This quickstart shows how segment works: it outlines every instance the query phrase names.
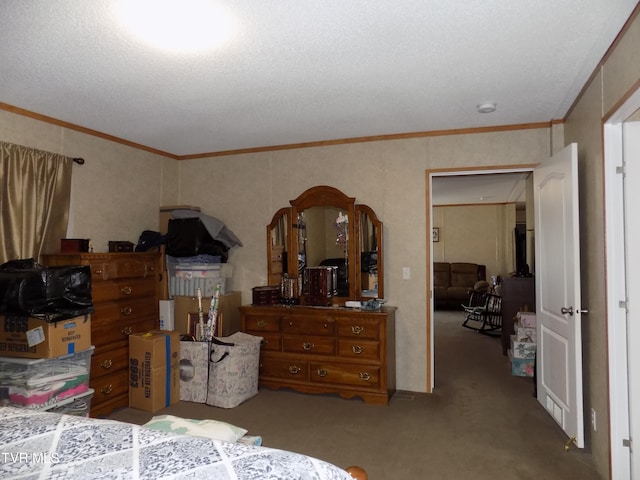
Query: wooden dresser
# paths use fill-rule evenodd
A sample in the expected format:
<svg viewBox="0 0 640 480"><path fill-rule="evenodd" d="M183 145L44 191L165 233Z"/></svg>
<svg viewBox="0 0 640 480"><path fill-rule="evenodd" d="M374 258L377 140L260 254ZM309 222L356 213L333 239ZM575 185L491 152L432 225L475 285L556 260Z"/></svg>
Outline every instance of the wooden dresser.
<svg viewBox="0 0 640 480"><path fill-rule="evenodd" d="M90 386L95 390L90 412L92 417L108 415L113 409L128 406L128 364L129 360L128 343L128 336L132 333L158 328L159 320L158 303L159 279L159 263L160 255L156 253L78 253L43 255L41 262L49 266L62 265L90 265L92 277L92 294L95 311L92 315L91 337L95 350L91 363Z"/></svg>
<svg viewBox="0 0 640 480"><path fill-rule="evenodd" d="M307 393L336 393L345 398L358 396L368 403L387 405L395 389L395 307L385 307L378 312L332 307L241 306L241 330L264 338L260 360L260 384L269 388L290 388Z"/></svg>

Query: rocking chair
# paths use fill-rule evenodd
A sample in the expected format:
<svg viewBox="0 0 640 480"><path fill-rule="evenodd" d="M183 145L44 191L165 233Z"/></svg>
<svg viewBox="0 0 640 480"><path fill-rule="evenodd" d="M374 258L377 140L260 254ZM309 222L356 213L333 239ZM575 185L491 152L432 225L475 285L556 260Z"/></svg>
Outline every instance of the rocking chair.
<svg viewBox="0 0 640 480"><path fill-rule="evenodd" d="M496 331L502 329L501 301L501 297L490 292L486 282L478 282L470 292L469 305L461 305L467 314L462 325L464 327L472 329L480 333L492 335L500 335Z"/></svg>

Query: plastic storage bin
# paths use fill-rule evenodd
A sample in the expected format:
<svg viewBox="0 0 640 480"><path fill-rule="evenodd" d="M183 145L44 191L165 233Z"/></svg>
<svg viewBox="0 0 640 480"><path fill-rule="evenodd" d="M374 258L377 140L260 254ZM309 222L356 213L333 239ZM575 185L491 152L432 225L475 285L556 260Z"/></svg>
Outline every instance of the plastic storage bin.
<svg viewBox="0 0 640 480"><path fill-rule="evenodd" d="M83 351L50 359L32 359L8 357L0 357L0 404L37 409L49 409L89 391L89 380L91 365L91 360L95 347Z"/></svg>
<svg viewBox="0 0 640 480"><path fill-rule="evenodd" d="M89 389L86 393L63 401L57 404L57 406L49 409L50 412L58 413L76 416L89 417L90 413L91 401L94 394L94 389Z"/></svg>

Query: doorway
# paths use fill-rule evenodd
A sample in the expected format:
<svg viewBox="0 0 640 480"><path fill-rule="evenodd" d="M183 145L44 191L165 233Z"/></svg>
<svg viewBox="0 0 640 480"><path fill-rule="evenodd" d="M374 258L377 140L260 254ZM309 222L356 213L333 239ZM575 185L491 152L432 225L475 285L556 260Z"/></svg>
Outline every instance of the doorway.
<svg viewBox="0 0 640 480"><path fill-rule="evenodd" d="M640 354L629 346L637 345L640 339L637 323L638 304L640 300L640 285L636 277L629 275L629 265L637 265L640 260L639 244L640 240L640 230L627 213L640 201L638 190L627 186L637 185L640 180L640 88L604 123L605 174L606 262L608 351L609 361L610 445L612 478L636 478L640 473L640 462L631 447L630 439L640 431L640 422L633 410L633 405L637 405L640 398L640 385L632 370L640 361Z"/></svg>
<svg viewBox="0 0 640 480"><path fill-rule="evenodd" d="M431 238L431 233L433 230L433 182L434 178L442 177L461 176L475 176L491 174L500 174L529 173L533 171L535 165L524 165L520 166L501 166L476 168L446 169L428 170L426 173L426 210L428 217L426 224L428 232L427 238ZM429 241L429 248L427 248L427 297L428 301L427 310L427 330L428 334L427 343L427 356L429 360L429 364L427 370L427 392L432 393L435 387L434 336L435 327L434 320L433 281L434 243Z"/></svg>

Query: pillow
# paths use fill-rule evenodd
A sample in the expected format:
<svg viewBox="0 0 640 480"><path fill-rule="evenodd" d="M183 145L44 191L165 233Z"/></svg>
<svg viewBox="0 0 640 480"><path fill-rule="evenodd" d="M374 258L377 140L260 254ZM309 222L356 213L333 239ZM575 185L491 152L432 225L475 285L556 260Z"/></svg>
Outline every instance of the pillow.
<svg viewBox="0 0 640 480"><path fill-rule="evenodd" d="M154 416L150 421L143 425L144 427L161 431L202 437L217 440L231 442L237 442L241 437L247 433L247 430L224 422L208 419L202 420L186 419L170 415L162 415L158 416Z"/></svg>

